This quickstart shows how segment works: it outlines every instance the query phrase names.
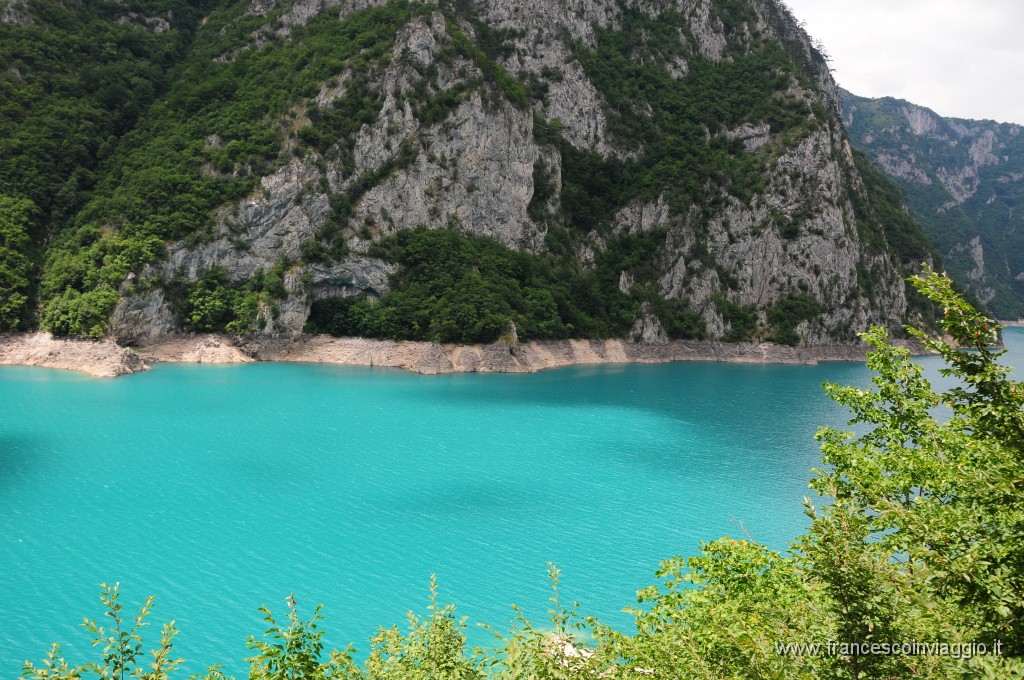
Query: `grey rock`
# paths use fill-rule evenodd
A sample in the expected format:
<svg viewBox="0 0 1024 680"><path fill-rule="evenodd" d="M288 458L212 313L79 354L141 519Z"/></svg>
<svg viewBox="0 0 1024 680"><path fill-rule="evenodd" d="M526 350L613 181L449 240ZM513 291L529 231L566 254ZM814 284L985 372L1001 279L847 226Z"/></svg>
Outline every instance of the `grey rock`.
<svg viewBox="0 0 1024 680"><path fill-rule="evenodd" d="M650 302L644 302L639 316L632 327L630 337L634 342L651 345L663 345L669 343L669 338L657 316L652 313Z"/></svg>
<svg viewBox="0 0 1024 680"><path fill-rule="evenodd" d="M28 6L27 0L7 0L0 8L0 23L15 26L22 26L31 25L35 23Z"/></svg>
<svg viewBox="0 0 1024 680"><path fill-rule="evenodd" d="M310 265L307 270L311 276L312 295L316 299L328 297L347 297L365 293L371 297L379 297L389 290L388 279L396 270L396 266L375 258L353 257L332 266Z"/></svg>
<svg viewBox="0 0 1024 680"><path fill-rule="evenodd" d="M282 261L302 262L302 243L317 238L331 218L330 196L355 191L349 222L338 225L352 253L335 264L297 264L286 272L286 298L266 305L253 343L294 341L302 332L313 300L364 294L374 299L387 292L396 267L367 255L375 240L422 225L490 237L511 248L540 254L547 249L545 218L536 223L528 210L535 193L534 168L544 163L555 194L543 208L549 220L558 220L563 168L558 147L537 143L533 131L535 113L561 122L564 138L575 147L629 160L644 149L622 148L609 136L606 104L574 54L576 44L594 45L596 27L615 29L621 25L623 6L618 0L474 0L477 15L495 29L510 29L512 47L501 63L511 74L543 78L549 95L534 108L514 106L496 91L475 87L439 122L424 125L411 101L417 92L435 93L477 80L482 74L475 63L445 52L453 37L440 11L416 17L398 31L393 53L369 74L383 101L374 121L359 129L348 162L335 150L307 151L262 180L257 192L218 211L212 231L200 243L171 243L167 261L140 274L136 289L178 276L194 281L216 265L232 280L244 281ZM826 311L820 319L797 328L805 345L853 340L847 329L863 329L868 322L899 324L908 309L901 279L885 256L868 257L859 239L850 198L853 162L837 119L829 118L812 134L776 153L777 140L766 121L706 131L709 144L716 134L740 142L750 154L773 154L763 191L744 203L729 195L714 196L713 208L669 206L664 197L634 200L613 215L611 233L589 233L577 246L580 266L591 267L612 238L665 226L668 238L655 259L659 292L671 300L684 300L703 317L710 338L721 338L730 328L719 307L722 299L763 311L798 292L818 300ZM679 34L695 59L724 60L732 47L749 45L757 32L773 34L806 57L819 90L806 89L794 78L786 94L814 108L838 112L838 94L824 61L794 19L774 0L755 0L756 19L727 30L710 0L628 0L626 6L655 17L669 9L687 18L690 29ZM124 297L115 316L120 335L138 337L175 331L165 302L153 292ZM385 0L293 0L285 5L280 25L255 31L250 47L274 30L284 36L324 9L341 17ZM438 371L478 364L493 370L517 370L516 343L463 354L428 353L417 359L416 370ZM641 346L668 342L662 323L646 305L631 330ZM320 85L308 101L324 109L345 95L353 73L344 70ZM857 268L867 266L881 283L875 300L866 300L858 289ZM297 148L295 129L306 123L301 105L282 127L287 137L282 153ZM998 152L997 145L982 143L971 153L986 163ZM263 17L271 10L270 0L252 0L249 13ZM689 71L686 58L669 64L677 78ZM635 282L623 271L618 285L627 292ZM693 256L699 238L707 256ZM211 148L224 142L212 137L205 141Z"/></svg>
<svg viewBox="0 0 1024 680"><path fill-rule="evenodd" d="M117 304L110 320L110 335L118 342L124 344L133 344L152 340L159 337L173 334L178 330L177 323L171 310L165 299L162 289L155 288L142 294L123 297Z"/></svg>

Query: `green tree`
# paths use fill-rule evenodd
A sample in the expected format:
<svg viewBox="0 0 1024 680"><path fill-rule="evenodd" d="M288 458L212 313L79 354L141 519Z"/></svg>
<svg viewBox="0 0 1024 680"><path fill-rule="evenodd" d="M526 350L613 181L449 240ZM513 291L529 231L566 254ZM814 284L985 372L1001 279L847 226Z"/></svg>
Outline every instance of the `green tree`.
<svg viewBox="0 0 1024 680"><path fill-rule="evenodd" d="M1024 389L997 360L1004 352L997 348L998 327L954 293L950 279L930 272L912 280L917 289L944 309L940 338L911 330L925 348L939 354L945 362L942 374L954 380L954 387L937 392L904 348L889 345L885 331L876 327L863 336L874 347L867 364L875 372L873 389L827 385L829 395L854 413L850 424L869 428L860 435L824 427L819 433L825 466L810 485L832 503L819 511L808 503L812 526L800 544L806 569L824 585L838 623L837 638L853 642L908 640L1001 644L1004 656L1020 658L1024 653ZM938 676L951 672L948 660L854 655L847 659L852 676L917 675L931 664ZM990 657L976 664L999 662Z"/></svg>
<svg viewBox="0 0 1024 680"><path fill-rule="evenodd" d="M409 632L404 636L397 627L383 629L371 640L372 651L365 665L365 679L370 680L476 680L483 677L466 656L465 618L455 619L454 605L442 605L438 603L436 578L431 576L429 615L421 619L412 612L408 614Z"/></svg>
<svg viewBox="0 0 1024 680"><path fill-rule="evenodd" d="M786 678L815 677L816 658L778 655L775 646L778 641L819 635L829 629L830 615L822 608L820 594L795 561L752 541L724 538L702 545L700 555L687 559L679 557L664 561L657 575L664 580L662 586L651 586L638 593L638 601L647 607L633 609L638 633L629 636L596 624L597 636L603 643L599 651L614 661L610 675L617 678L635 678L652 673L658 677L668 669L680 669L681 677L714 679L728 677Z"/></svg>
<svg viewBox="0 0 1024 680"><path fill-rule="evenodd" d="M29 254L31 248L29 230L37 210L35 204L29 200L0 195L0 331L14 331L23 330L28 326L31 316L30 302L32 295L31 275L33 267Z"/></svg>
<svg viewBox="0 0 1024 680"><path fill-rule="evenodd" d="M259 607L269 627L262 640L250 635L247 646L256 653L246 661L250 664L249 680L337 680L361 677L353 663L351 647L342 652L334 650L329 653L327 660L323 660L323 632L319 628L321 606L317 606L312 617L306 622L299 617L297 603L291 594L286 600L289 608L287 624L279 624L267 607ZM212 667L206 680L218 680L223 677L218 668Z"/></svg>
<svg viewBox="0 0 1024 680"><path fill-rule="evenodd" d="M61 335L99 339L106 335L110 315L119 300L118 294L110 288L102 287L82 293L70 288L59 296L52 299L46 308L42 319L44 327L56 335Z"/></svg>
<svg viewBox="0 0 1024 680"><path fill-rule="evenodd" d="M129 677L138 680L167 680L183 660L171 658L174 638L178 633L173 621L163 625L159 648L151 650L152 661L147 666L144 661L142 629L149 625L146 619L152 609L154 598L149 597L131 621L126 621L122 613L123 607L119 601L119 583L111 585L102 584L101 600L105 608L104 616L110 621L103 625L87 618L82 625L94 636L92 644L95 648L102 645L102 660L71 668L65 659L61 658L59 645L54 644L46 659L38 667L27 660L23 666L22 675L23 680L77 680L85 676L91 676L106 680L124 680Z"/></svg>

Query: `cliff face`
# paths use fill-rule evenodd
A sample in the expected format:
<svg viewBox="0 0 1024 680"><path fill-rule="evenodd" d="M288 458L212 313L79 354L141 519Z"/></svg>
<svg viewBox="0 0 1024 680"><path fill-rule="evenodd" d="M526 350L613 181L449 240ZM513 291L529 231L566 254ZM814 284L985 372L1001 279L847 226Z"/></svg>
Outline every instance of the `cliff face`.
<svg viewBox="0 0 1024 680"><path fill-rule="evenodd" d="M903 189L912 212L941 248L941 254L952 275L1001 318L1014 319L1024 317L1024 217L1018 205L1024 196L1024 136L1019 125L941 117L928 109L896 98L868 99L844 92L845 119L853 146L863 150L876 165Z"/></svg>
<svg viewBox="0 0 1024 680"><path fill-rule="evenodd" d="M352 329L347 300L368 298L363 314L378 314L410 288L410 244L394 238L418 227L489 239L537 264L539 274L509 273L512 291L494 284L487 266L469 263L503 327L536 338L589 334L636 335L638 340L661 343L671 336L813 344L849 341L871 322L897 327L909 317L903 262L888 249L885 228L871 207L843 132L835 86L824 63L788 12L771 0L574 0L556 3L521 0L462 0L431 5L365 0L255 0L216 7L202 23L174 84L117 154L106 183L59 242L43 280L44 325L74 332L75 301L92 300L110 312L108 333L129 342L195 330L222 330L251 337L299 334L310 317ZM369 332L445 340L440 325L405 333L377 319ZM158 164L172 146L188 157L175 177ZM144 244L133 249L111 240L119 233ZM98 273L69 276L81 260ZM151 201L162 195L173 209ZM117 292L99 299L105 285Z"/></svg>

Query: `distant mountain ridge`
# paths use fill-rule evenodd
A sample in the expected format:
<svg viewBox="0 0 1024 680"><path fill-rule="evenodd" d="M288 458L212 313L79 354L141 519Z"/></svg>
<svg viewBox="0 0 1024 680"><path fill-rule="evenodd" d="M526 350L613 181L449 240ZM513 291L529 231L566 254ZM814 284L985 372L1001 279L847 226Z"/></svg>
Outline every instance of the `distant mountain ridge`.
<svg viewBox="0 0 1024 680"><path fill-rule="evenodd" d="M894 98L869 99L841 90L845 122L852 145L863 152L903 190L912 213L935 241L950 273L1001 319L1024 319L1024 129L1021 125L943 117L925 107Z"/></svg>

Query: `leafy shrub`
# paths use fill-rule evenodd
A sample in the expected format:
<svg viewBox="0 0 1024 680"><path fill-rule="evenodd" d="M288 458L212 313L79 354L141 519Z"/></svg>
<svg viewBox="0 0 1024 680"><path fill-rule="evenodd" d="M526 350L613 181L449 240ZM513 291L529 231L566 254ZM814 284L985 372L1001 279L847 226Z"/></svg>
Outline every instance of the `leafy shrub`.
<svg viewBox="0 0 1024 680"><path fill-rule="evenodd" d="M81 293L72 288L68 288L60 295L52 299L47 306L42 320L44 326L54 334L99 339L106 335L109 317L117 303L119 297L115 291L105 287L101 287Z"/></svg>

